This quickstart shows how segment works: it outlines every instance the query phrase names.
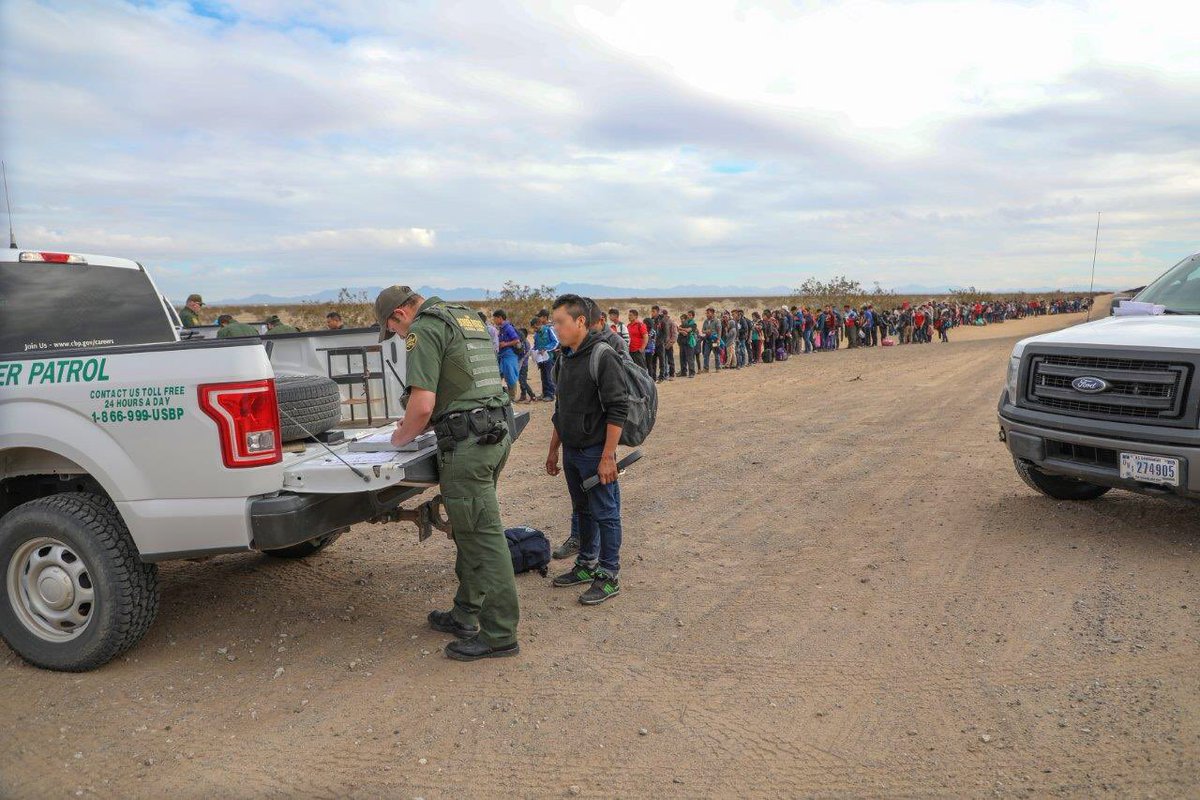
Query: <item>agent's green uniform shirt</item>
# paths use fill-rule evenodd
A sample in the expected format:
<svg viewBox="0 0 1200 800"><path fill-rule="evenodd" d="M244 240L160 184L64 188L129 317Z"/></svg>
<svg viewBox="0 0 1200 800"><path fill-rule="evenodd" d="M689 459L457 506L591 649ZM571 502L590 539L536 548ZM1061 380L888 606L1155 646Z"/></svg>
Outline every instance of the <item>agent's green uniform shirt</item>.
<svg viewBox="0 0 1200 800"><path fill-rule="evenodd" d="M493 648L515 643L519 612L514 573L498 505L496 486L512 445L507 435L498 444L480 445L473 434L450 451L438 451L439 479L444 504L453 530L457 553L455 569L459 584L451 614L461 624L480 627L480 640ZM448 305L435 296L423 302L405 340L407 385L436 392L432 421L448 413L482 407L502 408L508 403L487 329L477 312L465 306Z"/></svg>
<svg viewBox="0 0 1200 800"><path fill-rule="evenodd" d="M260 336L259 330L255 327L248 324L235 321L227 324L220 329L217 334L217 338L226 338Z"/></svg>
<svg viewBox="0 0 1200 800"><path fill-rule="evenodd" d="M263 334L267 336L284 334L299 333L299 329L289 325L283 324L272 327Z"/></svg>
<svg viewBox="0 0 1200 800"><path fill-rule="evenodd" d="M486 326L475 310L465 306L449 305L434 296L423 302L405 340L407 379L407 386L425 389L437 393L431 421L436 422L447 412L468 410L486 405L501 408L507 401L496 358Z"/></svg>
<svg viewBox="0 0 1200 800"><path fill-rule="evenodd" d="M203 324L198 314L191 309L185 306L179 313L180 319L184 328L193 328L198 327Z"/></svg>

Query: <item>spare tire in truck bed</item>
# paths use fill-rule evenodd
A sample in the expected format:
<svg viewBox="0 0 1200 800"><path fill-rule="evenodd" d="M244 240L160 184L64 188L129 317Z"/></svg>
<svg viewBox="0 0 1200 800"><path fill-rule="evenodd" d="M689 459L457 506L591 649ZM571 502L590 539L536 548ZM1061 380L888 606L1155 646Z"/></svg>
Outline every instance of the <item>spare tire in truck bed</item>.
<svg viewBox="0 0 1200 800"><path fill-rule="evenodd" d="M341 398L338 385L327 377L300 375L277 375L275 379L277 400L280 411L281 441L286 442L305 438L323 433L337 426L341 418Z"/></svg>

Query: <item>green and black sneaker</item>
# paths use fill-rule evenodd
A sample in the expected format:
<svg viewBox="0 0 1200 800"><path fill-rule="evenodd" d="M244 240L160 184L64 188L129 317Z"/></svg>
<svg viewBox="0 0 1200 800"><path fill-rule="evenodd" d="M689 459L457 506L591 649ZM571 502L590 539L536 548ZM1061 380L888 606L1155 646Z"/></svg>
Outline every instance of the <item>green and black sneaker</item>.
<svg viewBox="0 0 1200 800"><path fill-rule="evenodd" d="M591 587L580 596L579 603L586 605L598 605L616 596L620 593L619 579L603 571L597 571L594 576Z"/></svg>
<svg viewBox="0 0 1200 800"><path fill-rule="evenodd" d="M577 563L569 571L555 577L552 581L552 586L560 588L582 584L593 580L595 576L594 570Z"/></svg>

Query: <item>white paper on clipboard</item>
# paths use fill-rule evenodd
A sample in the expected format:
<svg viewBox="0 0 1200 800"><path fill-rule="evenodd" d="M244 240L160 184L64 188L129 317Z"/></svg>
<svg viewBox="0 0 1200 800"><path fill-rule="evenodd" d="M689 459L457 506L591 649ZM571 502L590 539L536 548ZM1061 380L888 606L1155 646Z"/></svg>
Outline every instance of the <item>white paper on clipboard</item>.
<svg viewBox="0 0 1200 800"><path fill-rule="evenodd" d="M370 466L390 462L396 457L396 451L382 451L380 452L349 452L343 455L344 461L349 464L359 466Z"/></svg>
<svg viewBox="0 0 1200 800"><path fill-rule="evenodd" d="M371 435L350 442L348 449L350 453L397 452L415 452L432 443L435 437L432 432L423 433L407 444L397 447L391 443L391 430Z"/></svg>

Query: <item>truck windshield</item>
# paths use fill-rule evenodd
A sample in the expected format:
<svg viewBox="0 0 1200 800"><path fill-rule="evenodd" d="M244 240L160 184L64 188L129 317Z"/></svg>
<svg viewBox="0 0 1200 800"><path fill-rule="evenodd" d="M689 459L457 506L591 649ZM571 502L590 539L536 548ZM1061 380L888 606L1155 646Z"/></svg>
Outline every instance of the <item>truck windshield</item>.
<svg viewBox="0 0 1200 800"><path fill-rule="evenodd" d="M1200 314L1200 253L1183 260L1145 288L1135 297L1137 301L1164 305L1169 313Z"/></svg>
<svg viewBox="0 0 1200 800"><path fill-rule="evenodd" d="M49 352L77 348L172 342L176 340L174 330L151 281L142 270L107 266L2 262L0 266L0 354Z"/></svg>

